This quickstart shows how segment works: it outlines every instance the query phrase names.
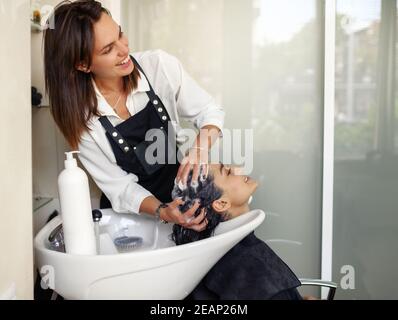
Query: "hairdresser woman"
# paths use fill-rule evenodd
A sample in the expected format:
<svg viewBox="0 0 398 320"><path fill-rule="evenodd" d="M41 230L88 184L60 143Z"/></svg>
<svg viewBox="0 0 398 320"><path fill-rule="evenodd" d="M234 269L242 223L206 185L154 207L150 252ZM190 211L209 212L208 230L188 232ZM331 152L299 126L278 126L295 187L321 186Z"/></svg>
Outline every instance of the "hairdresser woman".
<svg viewBox="0 0 398 320"><path fill-rule="evenodd" d="M45 31L44 41L45 79L53 117L72 149L80 151L79 158L102 192L101 208L112 207L115 212L149 213L166 222L172 222L197 231L205 229L207 222L204 211L194 219L193 215L200 204L183 213L178 210L181 200L172 201L171 194L175 180L184 184L190 170L194 169L197 180L200 163L207 167L208 150L218 137L223 126L224 114L221 107L217 106L213 100L185 71L176 58L160 50L130 54L129 44L119 25L112 19L108 11L97 1L66 1L55 7L53 18L54 28ZM169 140L178 137L180 117L192 122L201 131L181 162L154 164L146 160L145 152L148 145L145 141L145 134L152 129L163 130Z"/></svg>

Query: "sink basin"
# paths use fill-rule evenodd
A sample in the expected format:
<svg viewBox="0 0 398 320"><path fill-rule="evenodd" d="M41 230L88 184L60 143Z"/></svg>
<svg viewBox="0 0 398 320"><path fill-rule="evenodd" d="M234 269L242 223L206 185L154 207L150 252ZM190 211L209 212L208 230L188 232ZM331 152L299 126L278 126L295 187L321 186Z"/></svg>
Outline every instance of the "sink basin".
<svg viewBox="0 0 398 320"><path fill-rule="evenodd" d="M218 260L236 244L263 222L265 215L262 210L253 210L232 220L221 223L217 228L213 237L184 245L177 246L168 238L172 231L172 224L157 223L152 217L145 215L121 214L108 209L102 211L103 217L100 223L100 254L88 256L68 254L51 249L48 238L52 231L62 223L62 218L58 216L45 225L35 237L34 242L36 266L42 271L47 270L46 282L49 287L66 299L115 299L146 300L183 299L190 293ZM142 238L140 245L128 252L119 250L113 243L113 239L121 230L129 236L134 236Z"/></svg>

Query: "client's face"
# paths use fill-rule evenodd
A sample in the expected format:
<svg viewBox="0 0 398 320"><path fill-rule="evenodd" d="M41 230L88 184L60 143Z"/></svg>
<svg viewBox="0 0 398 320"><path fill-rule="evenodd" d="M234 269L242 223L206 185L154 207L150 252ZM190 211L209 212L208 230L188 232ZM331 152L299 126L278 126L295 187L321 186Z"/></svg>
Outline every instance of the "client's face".
<svg viewBox="0 0 398 320"><path fill-rule="evenodd" d="M196 198L201 200L200 206L206 209L206 218L208 223L205 229L199 232L176 224L173 227L172 239L178 245L204 239L210 237L213 233L218 224L222 221L232 219L242 214L246 213L250 210L248 202L258 185L256 181L247 176L242 175L238 168L230 166L225 166L221 164L211 164L209 167L209 176L204 181L200 179L196 186L191 183L184 187L175 184L172 193L173 199L180 198L185 202L179 208L188 208L192 206ZM197 209L196 215L199 215L201 209ZM191 170L189 182L193 173Z"/></svg>
<svg viewBox="0 0 398 320"><path fill-rule="evenodd" d="M221 164L211 164L209 170L210 174L214 175L214 182L223 192L223 199L229 202L231 207L240 207L247 204L251 195L254 193L258 185L257 181L256 181L249 177L241 174L240 168Z"/></svg>

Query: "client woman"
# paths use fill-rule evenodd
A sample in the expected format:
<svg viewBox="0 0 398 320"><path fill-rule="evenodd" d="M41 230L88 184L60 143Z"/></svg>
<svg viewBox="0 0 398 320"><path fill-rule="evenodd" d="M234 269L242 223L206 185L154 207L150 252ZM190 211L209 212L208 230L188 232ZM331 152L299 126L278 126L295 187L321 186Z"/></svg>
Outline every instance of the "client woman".
<svg viewBox="0 0 398 320"><path fill-rule="evenodd" d="M296 289L301 283L292 271L277 255L269 246L255 236L253 231L223 256L202 280L187 299L208 299L212 300L255 299L301 300L302 298ZM185 203L179 208L183 212L199 201L199 207L195 214L199 219L205 210L208 223L206 229L200 232L177 225L173 226L172 240L178 245L195 241L210 237L219 223L226 220L234 218L249 211L249 200L259 184L248 176L239 175L238 169L220 164L212 164L209 169L209 175L205 177L201 175L197 183L191 183L192 171L189 176L187 186L175 185L172 194L173 199L181 198Z"/></svg>

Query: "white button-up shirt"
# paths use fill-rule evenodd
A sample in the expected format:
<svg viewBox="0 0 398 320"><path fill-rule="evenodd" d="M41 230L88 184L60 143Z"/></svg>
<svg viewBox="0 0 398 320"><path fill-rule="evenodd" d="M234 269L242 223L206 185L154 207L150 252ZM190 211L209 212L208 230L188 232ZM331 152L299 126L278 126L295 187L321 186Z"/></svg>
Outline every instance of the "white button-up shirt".
<svg viewBox="0 0 398 320"><path fill-rule="evenodd" d="M161 50L154 50L134 53L132 54L143 69L155 92L161 99L172 121L177 124L175 128L178 137L181 130L179 124L181 118L194 123L195 127L201 128L207 125L213 125L223 130L224 114L222 107L216 104L213 98L204 90L185 72L183 67L177 58ZM97 116L93 116L88 123L90 130L83 133L79 147L79 159L91 176L97 185L104 193L110 201L115 212L126 213L139 213L140 205L145 198L153 194L138 184L138 177L134 174L128 173L118 166L111 145L107 139L105 130L99 121ZM146 107L149 100L146 92L150 90L148 82L142 72L136 89L128 95L126 105L132 116ZM106 116L115 127L124 121L114 111L102 95L93 81L98 101L98 110L101 115Z"/></svg>

